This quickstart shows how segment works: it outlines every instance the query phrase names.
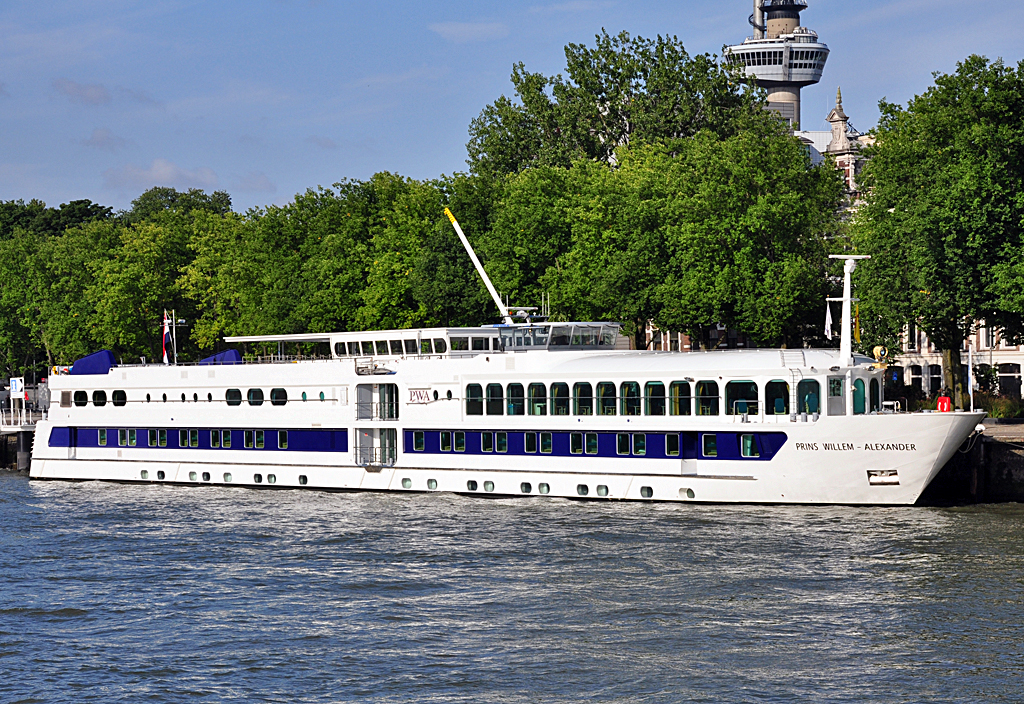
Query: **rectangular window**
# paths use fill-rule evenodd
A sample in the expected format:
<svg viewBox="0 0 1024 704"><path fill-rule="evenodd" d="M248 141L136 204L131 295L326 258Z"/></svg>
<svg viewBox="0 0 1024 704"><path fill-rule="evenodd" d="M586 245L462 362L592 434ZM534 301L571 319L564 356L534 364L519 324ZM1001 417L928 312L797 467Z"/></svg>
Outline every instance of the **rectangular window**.
<svg viewBox="0 0 1024 704"><path fill-rule="evenodd" d="M380 356L385 356L389 354L389 347L387 341L379 341L375 341L376 354Z"/></svg>
<svg viewBox="0 0 1024 704"><path fill-rule="evenodd" d="M602 382L597 385L598 409L598 415L616 415L616 388L614 383L608 382Z"/></svg>
<svg viewBox="0 0 1024 704"><path fill-rule="evenodd" d="M534 432L526 432L525 435L525 451L528 453L537 453L537 434Z"/></svg>
<svg viewBox="0 0 1024 704"><path fill-rule="evenodd" d="M188 446L188 434L187 430L179 430L179 438L178 447L183 448Z"/></svg>
<svg viewBox="0 0 1024 704"><path fill-rule="evenodd" d="M704 434L702 437L702 453L704 457L717 457L717 436L714 434Z"/></svg>
<svg viewBox="0 0 1024 704"><path fill-rule="evenodd" d="M211 448L219 448L220 444L220 430L210 430L210 444Z"/></svg>
<svg viewBox="0 0 1024 704"><path fill-rule="evenodd" d="M158 443L160 447L167 447L167 429L160 429L158 432Z"/></svg>
<svg viewBox="0 0 1024 704"><path fill-rule="evenodd" d="M489 346L489 338L483 337L473 337L472 340L472 349L475 351L484 351L488 350Z"/></svg>
<svg viewBox="0 0 1024 704"><path fill-rule="evenodd" d="M466 415L483 415L483 392L481 384L469 384L466 388Z"/></svg>
<svg viewBox="0 0 1024 704"><path fill-rule="evenodd" d="M256 449L262 449L264 446L264 430L255 430L255 439Z"/></svg>
<svg viewBox="0 0 1024 704"><path fill-rule="evenodd" d="M497 452L502 453L507 453L507 432L496 432L496 448Z"/></svg>
<svg viewBox="0 0 1024 704"><path fill-rule="evenodd" d="M568 416L570 408L569 389L568 384L564 383L552 383L551 388L550 395L551 415L562 416Z"/></svg>
<svg viewBox="0 0 1024 704"><path fill-rule="evenodd" d="M671 383L669 393L669 410L671 415L691 415L692 403L690 383L683 381L675 381Z"/></svg>
<svg viewBox="0 0 1024 704"><path fill-rule="evenodd" d="M586 433L586 454L597 454L598 450L598 435L595 433Z"/></svg>
<svg viewBox="0 0 1024 704"><path fill-rule="evenodd" d="M507 411L508 415L525 415L525 406L526 406L524 389L522 384L516 383L512 383L507 385Z"/></svg>
<svg viewBox="0 0 1024 704"><path fill-rule="evenodd" d="M697 407L697 415L706 416L715 416L719 415L719 388L716 381L699 381L696 385Z"/></svg>
<svg viewBox="0 0 1024 704"><path fill-rule="evenodd" d="M548 432L542 432L540 435L540 451L543 453L552 453L552 433Z"/></svg>
<svg viewBox="0 0 1024 704"><path fill-rule="evenodd" d="M362 351L362 355L367 356L373 356L374 352L373 345L373 341L362 341L361 344Z"/></svg>
<svg viewBox="0 0 1024 704"><path fill-rule="evenodd" d="M278 449L285 450L288 448L288 431L284 430L278 430Z"/></svg>
<svg viewBox="0 0 1024 704"><path fill-rule="evenodd" d="M118 446L127 446L127 429L118 429Z"/></svg>
<svg viewBox="0 0 1024 704"><path fill-rule="evenodd" d="M665 385L661 382L648 382L645 386L645 390L644 409L645 415L666 415Z"/></svg>
<svg viewBox="0 0 1024 704"><path fill-rule="evenodd" d="M642 433L633 434L632 438L633 446L633 454L636 455L641 456L646 454L646 435Z"/></svg>
<svg viewBox="0 0 1024 704"><path fill-rule="evenodd" d="M231 448L231 430L222 430L221 433L221 444L222 448L229 449Z"/></svg>
<svg viewBox="0 0 1024 704"><path fill-rule="evenodd" d="M401 340L390 340L389 342L391 355L397 356L401 356L403 353L403 346Z"/></svg>
<svg viewBox="0 0 1024 704"><path fill-rule="evenodd" d="M629 434L623 433L619 433L617 436L617 453L620 455L628 455L630 451L630 441Z"/></svg>
<svg viewBox="0 0 1024 704"><path fill-rule="evenodd" d="M421 452L425 450L425 435L423 431L414 431L413 446L414 451Z"/></svg>
<svg viewBox="0 0 1024 704"><path fill-rule="evenodd" d="M465 337L452 337L449 339L451 351L468 351L469 348L468 343L469 338Z"/></svg>
<svg viewBox="0 0 1024 704"><path fill-rule="evenodd" d="M405 351L406 355L414 355L418 354L418 345L416 340L404 340Z"/></svg>
<svg viewBox="0 0 1024 704"><path fill-rule="evenodd" d="M454 448L455 452L464 452L466 444L465 441L465 433L462 431L455 431L454 436Z"/></svg>
<svg viewBox="0 0 1024 704"><path fill-rule="evenodd" d="M504 403L503 388L501 384L488 384L486 388L486 415L503 415L504 410L503 407Z"/></svg>
<svg viewBox="0 0 1024 704"><path fill-rule="evenodd" d="M98 429L98 444L101 446L107 446L107 429Z"/></svg>
<svg viewBox="0 0 1024 704"><path fill-rule="evenodd" d="M148 437L148 447L156 447L158 440L158 434L156 429L149 429L147 433Z"/></svg>
<svg viewBox="0 0 1024 704"><path fill-rule="evenodd" d="M755 435L751 434L741 434L741 457L759 457L759 452L756 440Z"/></svg>
<svg viewBox="0 0 1024 704"><path fill-rule="evenodd" d="M128 429L128 445L132 447L137 445L137 429Z"/></svg>
<svg viewBox="0 0 1024 704"><path fill-rule="evenodd" d="M570 438L570 450L572 454L582 454L583 450L583 433L571 433Z"/></svg>
<svg viewBox="0 0 1024 704"><path fill-rule="evenodd" d="M440 450L443 452L450 452L452 448L452 433L449 431L444 431L440 433Z"/></svg>
<svg viewBox="0 0 1024 704"><path fill-rule="evenodd" d="M360 352L359 343L357 342L347 342L348 354L351 356L359 356Z"/></svg>
<svg viewBox="0 0 1024 704"><path fill-rule="evenodd" d="M193 429L189 431L189 446L192 448L197 448L199 444L199 433L198 429Z"/></svg>
<svg viewBox="0 0 1024 704"><path fill-rule="evenodd" d="M666 456L679 456L680 452L679 434L666 434Z"/></svg>
<svg viewBox="0 0 1024 704"><path fill-rule="evenodd" d="M481 433L481 448L482 452L488 453L493 452L493 434L489 432Z"/></svg>
<svg viewBox="0 0 1024 704"><path fill-rule="evenodd" d="M247 449L252 449L254 445L254 434L252 430L244 430L244 447Z"/></svg>
<svg viewBox="0 0 1024 704"><path fill-rule="evenodd" d="M426 355L432 355L433 353L432 343L430 339L423 339L420 343L420 350L421 354Z"/></svg>

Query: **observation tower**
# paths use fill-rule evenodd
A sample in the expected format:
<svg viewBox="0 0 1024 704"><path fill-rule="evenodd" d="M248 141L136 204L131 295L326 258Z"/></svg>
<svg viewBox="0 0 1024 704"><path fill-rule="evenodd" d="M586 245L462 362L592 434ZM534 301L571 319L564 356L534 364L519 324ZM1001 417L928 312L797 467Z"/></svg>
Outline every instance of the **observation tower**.
<svg viewBox="0 0 1024 704"><path fill-rule="evenodd" d="M768 91L768 108L774 110L794 129L799 129L801 116L800 88L819 82L829 53L828 46L819 41L817 33L800 24L800 12L807 8L807 0L754 0L754 11L749 20L755 33L741 44L727 47L726 51L729 61L743 66L747 78Z"/></svg>

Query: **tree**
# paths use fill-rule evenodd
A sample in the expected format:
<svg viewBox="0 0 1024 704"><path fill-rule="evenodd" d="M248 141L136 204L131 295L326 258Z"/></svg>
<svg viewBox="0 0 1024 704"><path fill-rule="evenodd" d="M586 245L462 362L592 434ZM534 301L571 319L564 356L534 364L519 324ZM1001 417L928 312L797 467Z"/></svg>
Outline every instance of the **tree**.
<svg viewBox="0 0 1024 704"><path fill-rule="evenodd" d="M123 217L130 222L137 222L155 217L157 214L167 211L177 211L187 214L197 210L222 215L231 211L231 198L227 192L219 191L208 194L202 190L193 188L182 193L171 187L153 187L132 201L132 209L123 213Z"/></svg>
<svg viewBox="0 0 1024 704"><path fill-rule="evenodd" d="M632 38L625 31L613 37L602 31L593 49L572 43L565 47L568 78L529 73L521 62L513 67L511 78L518 102L503 96L486 108L470 125L469 164L474 173L492 176L515 173L537 165L569 166L577 159L613 161L616 148L636 142L671 142L708 130L720 136L729 136L749 125L772 119L761 110L760 93L742 83L732 68L705 54L691 57L677 38Z"/></svg>
<svg viewBox="0 0 1024 704"><path fill-rule="evenodd" d="M943 352L945 385L954 392L956 406L963 407L965 399L960 348L979 320L1003 329L1012 339L1023 337L1024 301L1020 295L1024 201L1024 62L1015 69L976 55L959 63L954 74L935 74L935 84L904 107L881 101L881 119L876 130L877 144L861 178L867 194L865 204L858 212L852 241L858 252L873 255L855 272L863 317L881 341L894 341L908 320L914 320Z"/></svg>

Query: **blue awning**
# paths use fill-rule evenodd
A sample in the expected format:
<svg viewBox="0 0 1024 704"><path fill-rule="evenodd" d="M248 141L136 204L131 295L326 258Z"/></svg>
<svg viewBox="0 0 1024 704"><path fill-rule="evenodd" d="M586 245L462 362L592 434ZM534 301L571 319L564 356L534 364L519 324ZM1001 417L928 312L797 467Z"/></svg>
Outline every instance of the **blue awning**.
<svg viewBox="0 0 1024 704"><path fill-rule="evenodd" d="M242 357L238 350L234 349L229 349L209 357L203 359L197 364L202 365L219 365L242 364Z"/></svg>
<svg viewBox="0 0 1024 704"><path fill-rule="evenodd" d="M82 358L75 361L69 373L72 375L96 375L107 374L112 368L117 366L115 358L111 351L107 350L102 350Z"/></svg>

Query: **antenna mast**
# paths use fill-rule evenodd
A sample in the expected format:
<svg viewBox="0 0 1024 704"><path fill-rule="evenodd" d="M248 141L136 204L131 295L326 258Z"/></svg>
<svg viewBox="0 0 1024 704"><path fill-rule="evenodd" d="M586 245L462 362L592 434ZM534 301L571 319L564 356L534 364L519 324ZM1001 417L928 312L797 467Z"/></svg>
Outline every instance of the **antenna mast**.
<svg viewBox="0 0 1024 704"><path fill-rule="evenodd" d="M508 311L507 307L503 304L497 292L456 219L447 207L443 210L451 222L462 243L470 257L478 273L481 277L492 298L496 304L506 324L513 326L514 322Z"/></svg>

